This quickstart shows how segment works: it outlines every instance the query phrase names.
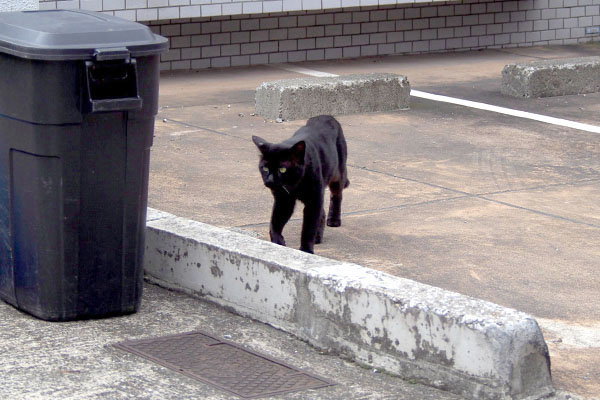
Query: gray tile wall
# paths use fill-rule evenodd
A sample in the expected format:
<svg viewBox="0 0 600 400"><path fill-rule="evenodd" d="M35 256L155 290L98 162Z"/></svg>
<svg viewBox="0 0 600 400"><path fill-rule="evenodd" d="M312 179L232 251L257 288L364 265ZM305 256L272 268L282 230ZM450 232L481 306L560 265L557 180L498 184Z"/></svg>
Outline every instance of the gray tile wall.
<svg viewBox="0 0 600 400"><path fill-rule="evenodd" d="M197 69L246 65L360 57L369 56L525 46L570 44L600 40L600 33L586 33L586 28L600 26L600 0L520 0L516 1L466 0L462 2L430 3L419 3L320 10L165 20L146 22L154 31L170 39L170 51L162 56L161 69L166 70ZM114 7L139 1L151 3L160 0L114 0ZM107 11L119 16L119 10ZM80 2L101 0L66 0Z"/></svg>

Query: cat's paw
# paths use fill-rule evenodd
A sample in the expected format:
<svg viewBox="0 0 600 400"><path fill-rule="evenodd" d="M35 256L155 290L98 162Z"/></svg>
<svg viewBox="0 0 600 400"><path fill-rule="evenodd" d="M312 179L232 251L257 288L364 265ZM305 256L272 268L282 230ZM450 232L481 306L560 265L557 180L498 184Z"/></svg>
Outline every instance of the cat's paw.
<svg viewBox="0 0 600 400"><path fill-rule="evenodd" d="M332 227L337 227L341 226L341 219L334 219L332 218L327 220L327 226Z"/></svg>
<svg viewBox="0 0 600 400"><path fill-rule="evenodd" d="M279 245L286 246L286 244L283 236L281 235L271 233L270 238L271 236L271 242Z"/></svg>

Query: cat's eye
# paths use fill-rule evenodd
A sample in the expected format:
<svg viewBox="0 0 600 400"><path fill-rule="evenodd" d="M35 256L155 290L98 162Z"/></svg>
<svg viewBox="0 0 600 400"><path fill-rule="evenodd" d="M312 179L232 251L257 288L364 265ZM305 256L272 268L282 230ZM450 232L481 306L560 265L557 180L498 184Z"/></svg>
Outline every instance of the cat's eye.
<svg viewBox="0 0 600 400"><path fill-rule="evenodd" d="M284 167L280 167L279 170L280 173L285 173L287 170L288 169Z"/></svg>
<svg viewBox="0 0 600 400"><path fill-rule="evenodd" d="M268 168L265 166L263 166L262 169L264 172L269 172L269 168Z"/></svg>

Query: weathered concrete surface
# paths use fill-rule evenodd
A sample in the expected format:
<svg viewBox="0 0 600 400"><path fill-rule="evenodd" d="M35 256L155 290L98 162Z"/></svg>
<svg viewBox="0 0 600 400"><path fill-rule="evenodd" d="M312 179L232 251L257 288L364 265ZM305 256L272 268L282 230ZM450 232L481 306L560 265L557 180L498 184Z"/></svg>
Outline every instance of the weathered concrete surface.
<svg viewBox="0 0 600 400"><path fill-rule="evenodd" d="M170 288L183 290L284 330L322 349L338 353L374 367L473 399L501 399L540 398L553 392L547 347L536 321L529 315L497 305L348 263L336 261L308 254L219 228L149 209L145 266L147 278Z"/></svg>
<svg viewBox="0 0 600 400"><path fill-rule="evenodd" d="M349 147L349 172L352 184L344 193L342 227L326 228L324 241L314 249L318 255L354 263L533 314L541 327L551 354L554 387L592 399L600 398L600 342L566 342L562 327L598 329L600 321L600 277L597 272L600 255L600 142L597 134L412 97L409 111L358 114L340 117ZM253 116L255 89L261 82L299 77L299 73L265 66L252 67L165 75L161 81L161 107L152 148L149 203L154 208L227 229L241 229L267 241L272 198L256 171L258 156L250 136L255 135L277 142L291 136L306 120L278 124ZM500 74L506 64L525 61L600 55L600 43L572 46L521 48L399 57L304 63L300 66L334 74L390 72L409 76L412 89L480 102L591 124L600 125L600 93L532 99L500 95ZM302 206L283 231L289 247L298 248L302 219ZM550 327L546 321L561 323Z"/></svg>
<svg viewBox="0 0 600 400"><path fill-rule="evenodd" d="M28 10L39 10L39 0L5 0L0 3L0 12L6 12Z"/></svg>
<svg viewBox="0 0 600 400"><path fill-rule="evenodd" d="M502 81L501 92L506 95L517 97L534 98L581 94L600 92L600 57L583 57L577 58L532 61L524 63L514 63L505 66L502 72Z"/></svg>
<svg viewBox="0 0 600 400"><path fill-rule="evenodd" d="M389 73L369 73L367 74L355 74L336 77L310 77L264 82L256 89L255 100L255 112L267 118L287 120L305 119L322 114L335 115L343 115L364 112L387 111L409 108L410 86L407 78L403 76Z"/></svg>
<svg viewBox="0 0 600 400"><path fill-rule="evenodd" d="M54 323L35 319L0 300L0 398L11 400L189 400L233 400L234 396L210 385L195 380L142 358L115 348L113 344L127 340L144 339L199 330L234 342L335 382L335 386L271 396L269 400L375 400L462 400L459 396L358 366L350 361L318 351L308 344L284 332L253 320L235 315L217 306L182 293L166 290L155 285L145 284L141 309L135 314L112 318ZM562 394L554 400L570 400Z"/></svg>

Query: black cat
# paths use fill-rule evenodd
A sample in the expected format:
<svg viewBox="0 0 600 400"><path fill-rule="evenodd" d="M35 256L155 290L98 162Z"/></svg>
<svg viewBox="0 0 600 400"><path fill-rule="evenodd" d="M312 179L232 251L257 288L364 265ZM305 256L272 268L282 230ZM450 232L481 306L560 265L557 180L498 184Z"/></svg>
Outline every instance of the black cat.
<svg viewBox="0 0 600 400"><path fill-rule="evenodd" d="M252 139L261 153L259 167L265 186L270 189L274 197L274 202L270 226L271 241L281 245L286 245L281 231L292 215L297 199L305 204L301 237L301 251L314 253L314 244L321 242L325 225L324 198L325 187L330 186L331 199L327 222L328 226L336 227L341 225L341 212L342 192L349 184L346 171L347 147L341 126L337 120L331 116L320 116L311 118L290 138L278 144L270 143L254 135Z"/></svg>

